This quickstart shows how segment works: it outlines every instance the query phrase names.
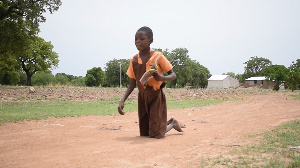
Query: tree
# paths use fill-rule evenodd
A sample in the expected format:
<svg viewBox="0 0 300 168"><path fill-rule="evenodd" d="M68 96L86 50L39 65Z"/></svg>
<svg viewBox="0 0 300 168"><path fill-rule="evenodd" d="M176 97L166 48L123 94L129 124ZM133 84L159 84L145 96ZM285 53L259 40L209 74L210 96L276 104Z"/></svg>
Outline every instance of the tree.
<svg viewBox="0 0 300 168"><path fill-rule="evenodd" d="M288 73L288 69L283 65L272 65L268 67L267 67L263 70L262 75L266 76L266 79L267 77L269 81L274 81L275 83L273 90L274 90L278 91L280 86L286 79L286 74Z"/></svg>
<svg viewBox="0 0 300 168"><path fill-rule="evenodd" d="M91 74L86 74L85 81L86 86L96 86L96 82L97 84L95 77Z"/></svg>
<svg viewBox="0 0 300 168"><path fill-rule="evenodd" d="M74 77L76 78L72 79L71 84L74 86L85 86L85 78L80 76L78 77Z"/></svg>
<svg viewBox="0 0 300 168"><path fill-rule="evenodd" d="M242 74L236 74L233 72L226 72L228 73L223 73L223 75L228 75L232 77L233 78L234 78L238 79L240 83L243 83L245 79L244 76L246 75Z"/></svg>
<svg viewBox="0 0 300 168"><path fill-rule="evenodd" d="M176 74L177 78L173 81L167 83L167 87L175 87L175 86L179 87L183 87L187 85L187 84L192 86L195 87L206 87L208 82L207 80L211 75L208 69L205 67L201 65L196 61L192 60L191 59L188 54L188 50L185 48L177 48L169 52L167 49L163 51L163 53L173 66L173 70Z"/></svg>
<svg viewBox="0 0 300 168"><path fill-rule="evenodd" d="M130 81L130 79L131 78L127 77L126 73L129 66L129 59L114 59L106 63L105 73L107 78L105 80L105 85L108 86L119 86L120 84L120 63L121 65L121 84L122 86L126 86L129 85Z"/></svg>
<svg viewBox="0 0 300 168"><path fill-rule="evenodd" d="M19 56L24 54L24 53L34 41L39 31L39 23L45 22L46 18L42 15L47 11L51 13L57 10L61 4L60 0L4 0L0 2L0 72L10 72L14 71L19 72L21 68L19 60Z"/></svg>
<svg viewBox="0 0 300 168"><path fill-rule="evenodd" d="M191 61L190 64L191 68L192 66L191 71L192 77L190 83L192 87L194 87L198 88L198 87L202 88L206 88L208 84L208 79L211 75L209 70L205 67L202 65L201 65L196 61Z"/></svg>
<svg viewBox="0 0 300 168"><path fill-rule="evenodd" d="M191 80L192 76L190 66L186 66L189 60L190 61L192 60L189 58L188 51L186 48L176 48L170 52L168 52L167 48L166 50L162 52L173 66L173 70L176 74L176 78L174 81L168 82L171 83L166 86L170 87L170 84L174 86L181 87L183 87Z"/></svg>
<svg viewBox="0 0 300 168"><path fill-rule="evenodd" d="M104 81L105 75L102 69L100 68L102 67L95 67L87 71L86 77L85 80L85 84L88 86L98 86L103 85Z"/></svg>
<svg viewBox="0 0 300 168"><path fill-rule="evenodd" d="M27 85L27 77L25 73L26 72L21 71L23 72L19 72L20 76L20 80L19 84L24 86Z"/></svg>
<svg viewBox="0 0 300 168"><path fill-rule="evenodd" d="M224 75L228 75L233 78L236 78L236 76L234 72L229 72L221 74Z"/></svg>
<svg viewBox="0 0 300 168"><path fill-rule="evenodd" d="M65 85L69 83L70 82L69 79L65 73L58 73L55 75L55 79L57 83L58 82L60 85Z"/></svg>
<svg viewBox="0 0 300 168"><path fill-rule="evenodd" d="M247 78L251 77L260 76L262 71L267 67L273 64L272 63L269 59L268 59L260 57L254 56L253 58L252 56L250 60L245 62L244 64L246 64L245 68L244 77Z"/></svg>
<svg viewBox="0 0 300 168"><path fill-rule="evenodd" d="M51 72L46 72L40 71L36 73L32 78L32 84L34 85L41 86L45 86L51 84L55 81L55 79Z"/></svg>
<svg viewBox="0 0 300 168"><path fill-rule="evenodd" d="M236 78L238 79L240 83L244 83L245 79L244 75L245 76L244 74L236 74L235 77Z"/></svg>
<svg viewBox="0 0 300 168"><path fill-rule="evenodd" d="M43 41L45 40L39 37L36 37L32 43L28 46L27 50L20 54L18 58L21 63L21 67L25 72L27 76L27 85L29 86L33 85L31 83L31 78L36 72L41 71L48 71L53 68L58 66L58 62L59 62L57 53L53 51L53 45L49 42Z"/></svg>
<svg viewBox="0 0 300 168"><path fill-rule="evenodd" d="M292 65L292 66L300 69L300 59L297 59L295 63L293 60Z"/></svg>
<svg viewBox="0 0 300 168"><path fill-rule="evenodd" d="M20 73L16 71L1 71L0 74L0 84L7 85L15 85L19 83L20 81Z"/></svg>
<svg viewBox="0 0 300 168"><path fill-rule="evenodd" d="M47 10L51 13L58 10L60 5L62 4L60 0L8 0L2 0L4 1L0 1L0 21L9 21L14 22L21 25L26 22L29 30L34 30L33 34L37 34L39 25L39 23L47 21L46 20L46 19L43 15Z"/></svg>
<svg viewBox="0 0 300 168"><path fill-rule="evenodd" d="M0 71L19 71L20 69L18 57L18 56L25 51L28 46L32 41L33 40L31 36L29 35L25 26L19 25L14 22L6 21L7 23L4 24L5 21L0 21Z"/></svg>
<svg viewBox="0 0 300 168"><path fill-rule="evenodd" d="M79 77L75 77L75 76L64 73L57 73L55 76L55 78L56 82L61 83L59 84L64 85L73 84L72 81L78 78L81 78ZM83 81L83 85L84 87L84 83ZM80 86L77 84L76 84L76 85ZM79 83L79 80L78 81Z"/></svg>
<svg viewBox="0 0 300 168"><path fill-rule="evenodd" d="M300 89L300 59L297 59L296 62L292 62L292 65L288 68L288 72L286 76L286 83L288 87L289 88L293 91L299 89Z"/></svg>

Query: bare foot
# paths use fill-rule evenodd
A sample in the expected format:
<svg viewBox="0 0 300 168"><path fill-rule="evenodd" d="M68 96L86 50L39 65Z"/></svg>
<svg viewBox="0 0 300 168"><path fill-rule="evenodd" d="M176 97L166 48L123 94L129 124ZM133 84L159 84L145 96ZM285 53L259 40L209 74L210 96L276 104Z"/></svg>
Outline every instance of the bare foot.
<svg viewBox="0 0 300 168"><path fill-rule="evenodd" d="M180 125L178 121L174 119L173 124L174 124L173 128L179 132L183 132L183 130L182 130Z"/></svg>
<svg viewBox="0 0 300 168"><path fill-rule="evenodd" d="M167 120L167 125L171 124L174 120L176 120L181 128L186 128L185 124L184 124L177 120L173 118L171 118L168 122Z"/></svg>
<svg viewBox="0 0 300 168"><path fill-rule="evenodd" d="M186 128L185 124L184 124L179 121L177 121L180 127L182 128Z"/></svg>

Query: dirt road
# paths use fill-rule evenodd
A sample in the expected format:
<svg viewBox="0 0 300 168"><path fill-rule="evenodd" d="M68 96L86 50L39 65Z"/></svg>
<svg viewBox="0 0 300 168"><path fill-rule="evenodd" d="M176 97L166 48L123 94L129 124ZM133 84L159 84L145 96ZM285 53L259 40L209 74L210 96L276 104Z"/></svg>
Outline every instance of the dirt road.
<svg viewBox="0 0 300 168"><path fill-rule="evenodd" d="M48 168L59 167L82 168L113 167L198 167L202 158L214 157L223 154L227 154L230 150L254 143L254 139L247 138L247 135L266 131L286 122L293 120L300 120L300 100L294 100L286 93L272 93L264 95L258 95L245 97L242 101L227 102L220 104L206 107L183 109L185 110L169 110L167 118L174 117L186 124L187 128L181 133L171 130L164 139L152 139L145 137L139 137L137 112L125 113L125 116L92 116L73 118L51 118L46 120L11 123L0 125L0 167L6 168L27 167L41 167Z"/></svg>

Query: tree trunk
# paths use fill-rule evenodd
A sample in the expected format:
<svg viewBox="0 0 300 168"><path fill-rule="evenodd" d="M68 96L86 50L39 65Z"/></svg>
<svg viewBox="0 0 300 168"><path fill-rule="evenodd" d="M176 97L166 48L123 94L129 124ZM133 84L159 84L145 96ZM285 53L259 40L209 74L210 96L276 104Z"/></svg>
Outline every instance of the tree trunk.
<svg viewBox="0 0 300 168"><path fill-rule="evenodd" d="M32 75L28 72L26 72L27 78L27 86L32 86L31 79Z"/></svg>

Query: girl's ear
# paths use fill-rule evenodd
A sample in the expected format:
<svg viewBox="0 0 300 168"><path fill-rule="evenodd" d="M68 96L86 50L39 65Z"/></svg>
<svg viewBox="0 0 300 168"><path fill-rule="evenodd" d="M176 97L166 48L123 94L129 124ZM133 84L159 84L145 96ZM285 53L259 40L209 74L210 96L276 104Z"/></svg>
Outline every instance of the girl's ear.
<svg viewBox="0 0 300 168"><path fill-rule="evenodd" d="M153 43L153 36L150 40L150 44Z"/></svg>

